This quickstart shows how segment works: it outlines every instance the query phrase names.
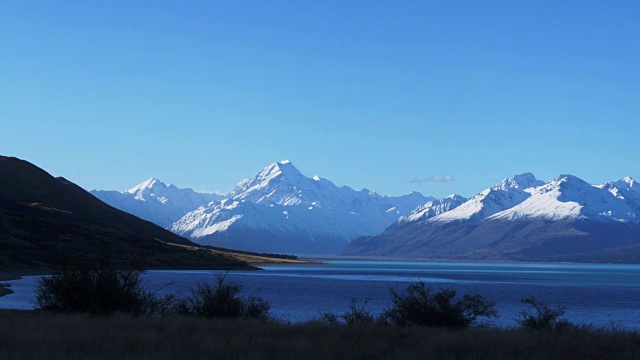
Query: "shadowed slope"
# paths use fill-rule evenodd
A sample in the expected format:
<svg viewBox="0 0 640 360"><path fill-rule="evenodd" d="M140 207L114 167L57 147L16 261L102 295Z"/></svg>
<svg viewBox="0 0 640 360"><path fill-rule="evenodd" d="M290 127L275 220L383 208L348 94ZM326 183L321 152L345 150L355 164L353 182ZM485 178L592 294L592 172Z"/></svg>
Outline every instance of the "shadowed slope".
<svg viewBox="0 0 640 360"><path fill-rule="evenodd" d="M220 256L158 226L111 207L71 182L63 178L56 178L30 163L13 157L0 157L0 268L36 267L47 266L67 259L85 259L89 261L105 251L110 252L116 261L122 263L136 262L149 267L194 268L251 268L231 258Z"/></svg>

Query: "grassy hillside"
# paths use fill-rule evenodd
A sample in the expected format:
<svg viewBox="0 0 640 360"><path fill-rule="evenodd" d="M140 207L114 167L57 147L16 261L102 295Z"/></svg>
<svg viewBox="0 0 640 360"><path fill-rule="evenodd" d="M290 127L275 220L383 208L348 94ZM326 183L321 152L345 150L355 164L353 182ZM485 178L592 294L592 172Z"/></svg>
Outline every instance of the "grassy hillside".
<svg viewBox="0 0 640 360"><path fill-rule="evenodd" d="M640 359L640 335L636 333L608 332L581 329L562 332L474 328L458 331L437 328L376 326L364 324L343 326L312 323L291 325L250 320L209 320L187 317L148 318L119 315L108 317L91 317L84 315L56 315L34 312L0 311L0 358L5 359L107 359L122 358L150 359L398 359Z"/></svg>

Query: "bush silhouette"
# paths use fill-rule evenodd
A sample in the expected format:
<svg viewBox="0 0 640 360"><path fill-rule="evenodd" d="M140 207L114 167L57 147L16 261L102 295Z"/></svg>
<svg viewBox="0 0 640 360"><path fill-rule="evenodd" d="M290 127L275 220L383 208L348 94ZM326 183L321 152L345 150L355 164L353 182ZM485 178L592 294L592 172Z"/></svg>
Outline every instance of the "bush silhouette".
<svg viewBox="0 0 640 360"><path fill-rule="evenodd" d="M191 296L181 300L177 307L179 313L208 318L237 318L241 317L263 319L269 319L270 304L262 298L254 295L244 298L240 296L242 286L233 282L226 282L226 274L217 276L214 284L206 282L199 282L196 288L191 290Z"/></svg>
<svg viewBox="0 0 640 360"><path fill-rule="evenodd" d="M566 318L560 318L564 315L566 308L562 306L558 306L552 307L534 297L529 297L521 300L521 303L529 305L533 307L534 312L532 313L524 311L519 312L519 315L516 321L520 326L524 328L540 330L547 329L559 330L571 327L572 325Z"/></svg>
<svg viewBox="0 0 640 360"><path fill-rule="evenodd" d="M338 324L342 323L346 324L365 323L372 323L376 322L376 318L369 312L365 310L365 308L370 299L368 298L361 300L357 297L349 297L349 309L341 315L335 315L332 311L320 313L320 321L330 324Z"/></svg>
<svg viewBox="0 0 640 360"><path fill-rule="evenodd" d="M481 295L465 295L461 298L456 299L457 292L452 289L441 289L438 293L433 293L430 287L425 286L423 281L408 286L405 293L400 293L394 289L390 289L393 305L385 311L384 315L390 323L401 326L418 325L459 329L468 327L473 324L481 317L498 317L495 307L495 303L487 301Z"/></svg>
<svg viewBox="0 0 640 360"><path fill-rule="evenodd" d="M161 298L154 293L145 289L141 277L145 270L138 269L116 269L110 256L102 256L95 266L86 266L79 268L63 268L50 276L39 279L36 289L36 304L37 308L58 312L72 313L82 312L100 315L107 315L116 312L123 312L135 314L147 314L154 315L162 313L168 310L172 301L172 295Z"/></svg>

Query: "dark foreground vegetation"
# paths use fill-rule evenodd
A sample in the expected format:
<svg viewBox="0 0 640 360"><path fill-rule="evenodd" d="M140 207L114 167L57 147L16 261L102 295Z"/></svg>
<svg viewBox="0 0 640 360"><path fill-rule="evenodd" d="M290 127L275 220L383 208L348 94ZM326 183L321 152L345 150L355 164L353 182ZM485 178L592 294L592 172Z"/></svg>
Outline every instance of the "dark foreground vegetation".
<svg viewBox="0 0 640 360"><path fill-rule="evenodd" d="M10 284L6 283L2 283L2 281L15 280L19 278L19 276L15 276L6 272L0 272L0 297L6 295L13 293Z"/></svg>
<svg viewBox="0 0 640 360"><path fill-rule="evenodd" d="M7 295L13 293L13 292L11 289L9 284L4 284L0 283L0 296Z"/></svg>
<svg viewBox="0 0 640 360"><path fill-rule="evenodd" d="M0 311L0 359L269 359L636 359L640 358L640 336L634 333L612 332L575 328L564 331L547 330L471 328L456 330L438 327L399 327L361 323L349 325L334 325L318 322L291 325L252 319L208 319L189 316L148 317L117 314L105 317L82 314L53 314L48 312Z"/></svg>
<svg viewBox="0 0 640 360"><path fill-rule="evenodd" d="M522 299L524 309L517 320L518 328L502 329L483 327L479 319L497 316L493 303L477 295L458 295L454 289L434 290L421 282L409 285L404 291L391 290L392 305L377 317L368 312L366 299L351 298L350 308L342 314L324 313L318 319L299 324L291 324L269 317L270 304L256 295L242 296L240 285L225 280L224 274L200 283L184 298L147 290L141 280L142 270L116 270L106 258L94 267L82 269L63 269L41 280L36 290L38 311L0 311L0 359L127 359L359 359L640 359L640 333L576 326L563 318L564 308L550 306L534 298Z"/></svg>

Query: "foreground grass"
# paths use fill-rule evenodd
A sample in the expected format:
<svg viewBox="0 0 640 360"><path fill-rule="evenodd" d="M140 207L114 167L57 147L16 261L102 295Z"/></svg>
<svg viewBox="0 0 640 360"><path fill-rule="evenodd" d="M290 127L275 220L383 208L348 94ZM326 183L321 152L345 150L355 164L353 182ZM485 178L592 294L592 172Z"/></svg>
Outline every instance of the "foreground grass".
<svg viewBox="0 0 640 360"><path fill-rule="evenodd" d="M209 320L180 316L163 318L133 317L123 314L106 317L93 317L85 315L55 315L43 312L25 311L0 311L0 358L5 359L252 359L415 359L419 358L438 359L640 359L640 335L636 333L595 331L582 329L558 332L474 328L458 331L436 328L414 327L409 328L360 324L345 326L311 323L292 325L244 319L232 320Z"/></svg>

